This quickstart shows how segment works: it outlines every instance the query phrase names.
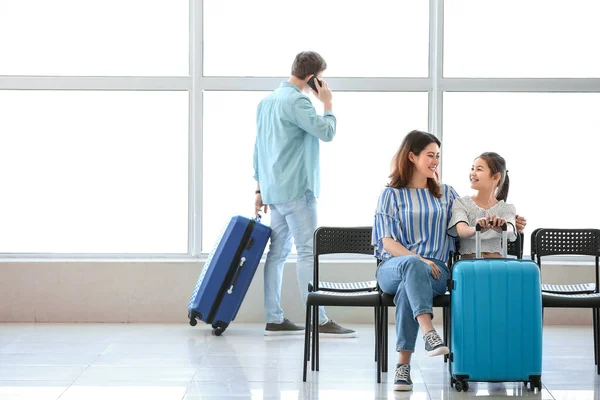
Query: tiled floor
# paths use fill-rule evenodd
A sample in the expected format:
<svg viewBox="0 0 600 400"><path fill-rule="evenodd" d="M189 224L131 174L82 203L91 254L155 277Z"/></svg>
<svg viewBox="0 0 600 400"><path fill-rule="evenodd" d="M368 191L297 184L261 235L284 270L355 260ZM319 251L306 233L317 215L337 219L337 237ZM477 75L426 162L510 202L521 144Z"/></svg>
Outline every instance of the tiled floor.
<svg viewBox="0 0 600 400"><path fill-rule="evenodd" d="M184 324L0 324L0 399L38 399L42 400L103 399L282 399L440 399L478 397L487 399L509 396L521 396L544 399L600 399L600 381L595 372L591 327L545 327L544 334L543 391L539 393L528 392L521 384L510 383L502 384L472 383L469 393L458 393L449 387L447 368L441 357L429 358L424 355L422 340L418 341L412 369L414 391L402 393L392 391L393 371L396 355L390 345L390 373L383 375L383 384L377 384L373 351L373 328L367 325L353 326L360 332L357 339L321 339L320 373L309 373L307 384L302 382L302 337L267 338L262 335L263 324L234 324L220 337L212 337L210 327L200 324L194 328ZM395 332L390 326L390 343L395 339Z"/></svg>

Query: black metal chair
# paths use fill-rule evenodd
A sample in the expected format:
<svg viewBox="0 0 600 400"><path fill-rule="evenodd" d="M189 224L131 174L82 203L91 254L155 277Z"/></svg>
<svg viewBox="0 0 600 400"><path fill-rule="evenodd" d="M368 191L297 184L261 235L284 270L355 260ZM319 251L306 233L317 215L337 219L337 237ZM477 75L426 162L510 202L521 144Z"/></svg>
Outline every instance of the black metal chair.
<svg viewBox="0 0 600 400"><path fill-rule="evenodd" d="M377 368L377 382L381 383L381 359L378 355L380 351L378 339L380 335L377 331L380 325L378 320L380 313L379 309L381 300L375 286L372 290L356 290L357 286L362 289L366 286L364 282L357 285L350 283L327 283L327 289L322 289L319 279L319 256L329 254L364 254L373 255L373 248L371 244L372 227L357 227L353 228L331 227L319 227L314 234L313 252L314 260L314 273L312 289L308 295L306 305L306 317L303 368L303 382L307 377L307 364L310 359L312 371L319 371L319 357L318 306L370 307L375 307L375 341ZM345 288L355 290L341 290ZM312 335L312 349L310 340ZM309 357L309 351L312 353Z"/></svg>
<svg viewBox="0 0 600 400"><path fill-rule="evenodd" d="M372 292L378 290L377 281L375 280L369 280L371 281L348 282L339 282L319 281L319 290L329 292L349 293L358 292ZM374 308L374 318L375 338L377 338L378 320L379 315L378 308ZM378 353L377 342L375 342L374 361L378 362ZM308 291L309 293L314 291L312 280L308 285ZM369 242L370 244L370 237Z"/></svg>
<svg viewBox="0 0 600 400"><path fill-rule="evenodd" d="M585 294L592 293L596 292L596 285L593 281L588 283L574 284L542 284L542 292L552 293L559 294ZM544 228L538 228L532 232L531 237L531 259L535 261L540 265L541 261L539 256L536 252L536 236L539 231Z"/></svg>
<svg viewBox="0 0 600 400"><path fill-rule="evenodd" d="M532 258L536 260L541 272L542 263L541 258L547 256L576 255L595 256L595 283L590 283L578 285L542 285L542 307L547 308L591 308L593 317L594 345L594 356L598 374L600 375L600 346L599 342L600 338L599 326L600 322L600 293L598 292L600 271L599 263L600 257L600 229L563 229L541 228L532 233ZM545 291L544 287L551 290L565 290L565 292L553 292ZM581 292L588 289L593 285L594 292Z"/></svg>
<svg viewBox="0 0 600 400"><path fill-rule="evenodd" d="M329 292L349 293L358 292L371 292L377 290L377 280L368 280L370 281L348 282L341 282L319 281L319 290ZM374 312L375 337L377 338L378 319L378 309L375 307ZM378 355L377 342L375 344L374 359L377 363ZM313 283L311 280L308 285L308 292L314 292ZM369 246L371 238L367 238L365 234L364 240L369 239Z"/></svg>

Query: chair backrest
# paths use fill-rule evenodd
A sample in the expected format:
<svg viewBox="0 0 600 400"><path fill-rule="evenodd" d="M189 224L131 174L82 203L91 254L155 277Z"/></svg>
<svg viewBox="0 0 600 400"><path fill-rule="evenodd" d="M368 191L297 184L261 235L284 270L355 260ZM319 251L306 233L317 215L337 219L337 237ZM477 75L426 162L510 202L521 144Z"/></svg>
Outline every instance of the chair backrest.
<svg viewBox="0 0 600 400"><path fill-rule="evenodd" d="M577 255L600 256L600 229L565 229L541 228L534 231L535 235L534 246L532 246L532 253L538 257L554 255Z"/></svg>
<svg viewBox="0 0 600 400"><path fill-rule="evenodd" d="M320 227L314 232L313 254L315 257L320 255L331 254L363 254L374 255L374 249L371 243L372 227Z"/></svg>
<svg viewBox="0 0 600 400"><path fill-rule="evenodd" d="M531 259L534 260L535 260L536 250L536 237L537 233L543 228L538 228L534 230L531 235L531 243L530 241L531 247L530 246Z"/></svg>
<svg viewBox="0 0 600 400"><path fill-rule="evenodd" d="M513 242L508 241L508 247L507 251L508 255L511 255L517 257L518 259L522 259L523 255L523 251L524 235L523 233L517 233L517 239Z"/></svg>
<svg viewBox="0 0 600 400"><path fill-rule="evenodd" d="M580 255L595 256L595 261L596 292L598 293L600 276L600 267L599 263L600 255L600 229L565 229L541 228L535 231L535 246L532 246L532 260L535 253L535 260L541 270L541 257L556 255Z"/></svg>
<svg viewBox="0 0 600 400"><path fill-rule="evenodd" d="M313 249L314 265L313 282L314 290L318 290L319 284L319 256L329 254L365 254L374 256L374 249L371 243L372 227L320 227L314 232L313 241Z"/></svg>

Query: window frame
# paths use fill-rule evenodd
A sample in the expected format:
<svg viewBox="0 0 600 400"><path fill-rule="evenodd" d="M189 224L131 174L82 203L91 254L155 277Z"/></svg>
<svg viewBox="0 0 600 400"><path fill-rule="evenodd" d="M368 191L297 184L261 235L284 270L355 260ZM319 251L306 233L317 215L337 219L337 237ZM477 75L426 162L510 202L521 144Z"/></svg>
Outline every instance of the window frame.
<svg viewBox="0 0 600 400"><path fill-rule="evenodd" d="M209 249L202 250L203 170L202 161L202 139L203 91L270 91L288 76L270 77L205 77L203 71L203 0L189 0L189 76L144 77L108 76L89 77L79 76L0 76L0 90L63 90L186 91L189 97L188 231L187 254L142 254L122 253L116 254L30 253L18 254L8 253L0 254L0 259L35 261L76 260L171 260L176 261L205 260ZM429 0L429 73L427 78L350 78L328 77L328 82L336 91L367 92L428 92L428 130L443 141L443 92L559 92L600 93L600 78L562 78L558 79L544 78L447 78L443 77L444 19L443 0Z"/></svg>

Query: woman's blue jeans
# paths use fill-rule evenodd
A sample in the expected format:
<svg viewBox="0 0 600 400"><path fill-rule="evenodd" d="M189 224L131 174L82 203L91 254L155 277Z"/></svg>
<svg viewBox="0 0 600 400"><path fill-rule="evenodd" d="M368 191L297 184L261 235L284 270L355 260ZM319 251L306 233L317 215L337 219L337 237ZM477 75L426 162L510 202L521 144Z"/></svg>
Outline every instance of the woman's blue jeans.
<svg viewBox="0 0 600 400"><path fill-rule="evenodd" d="M394 295L394 302L396 306L396 331L397 337L396 350L414 352L419 325L416 319L418 315L429 313L433 316L432 305L434 296L446 293L449 272L447 267L442 261L431 259L439 268L441 272L439 279L435 279L431 274L431 267L416 256L409 255L389 258L381 263L377 269L376 275L379 285L383 292Z"/></svg>

